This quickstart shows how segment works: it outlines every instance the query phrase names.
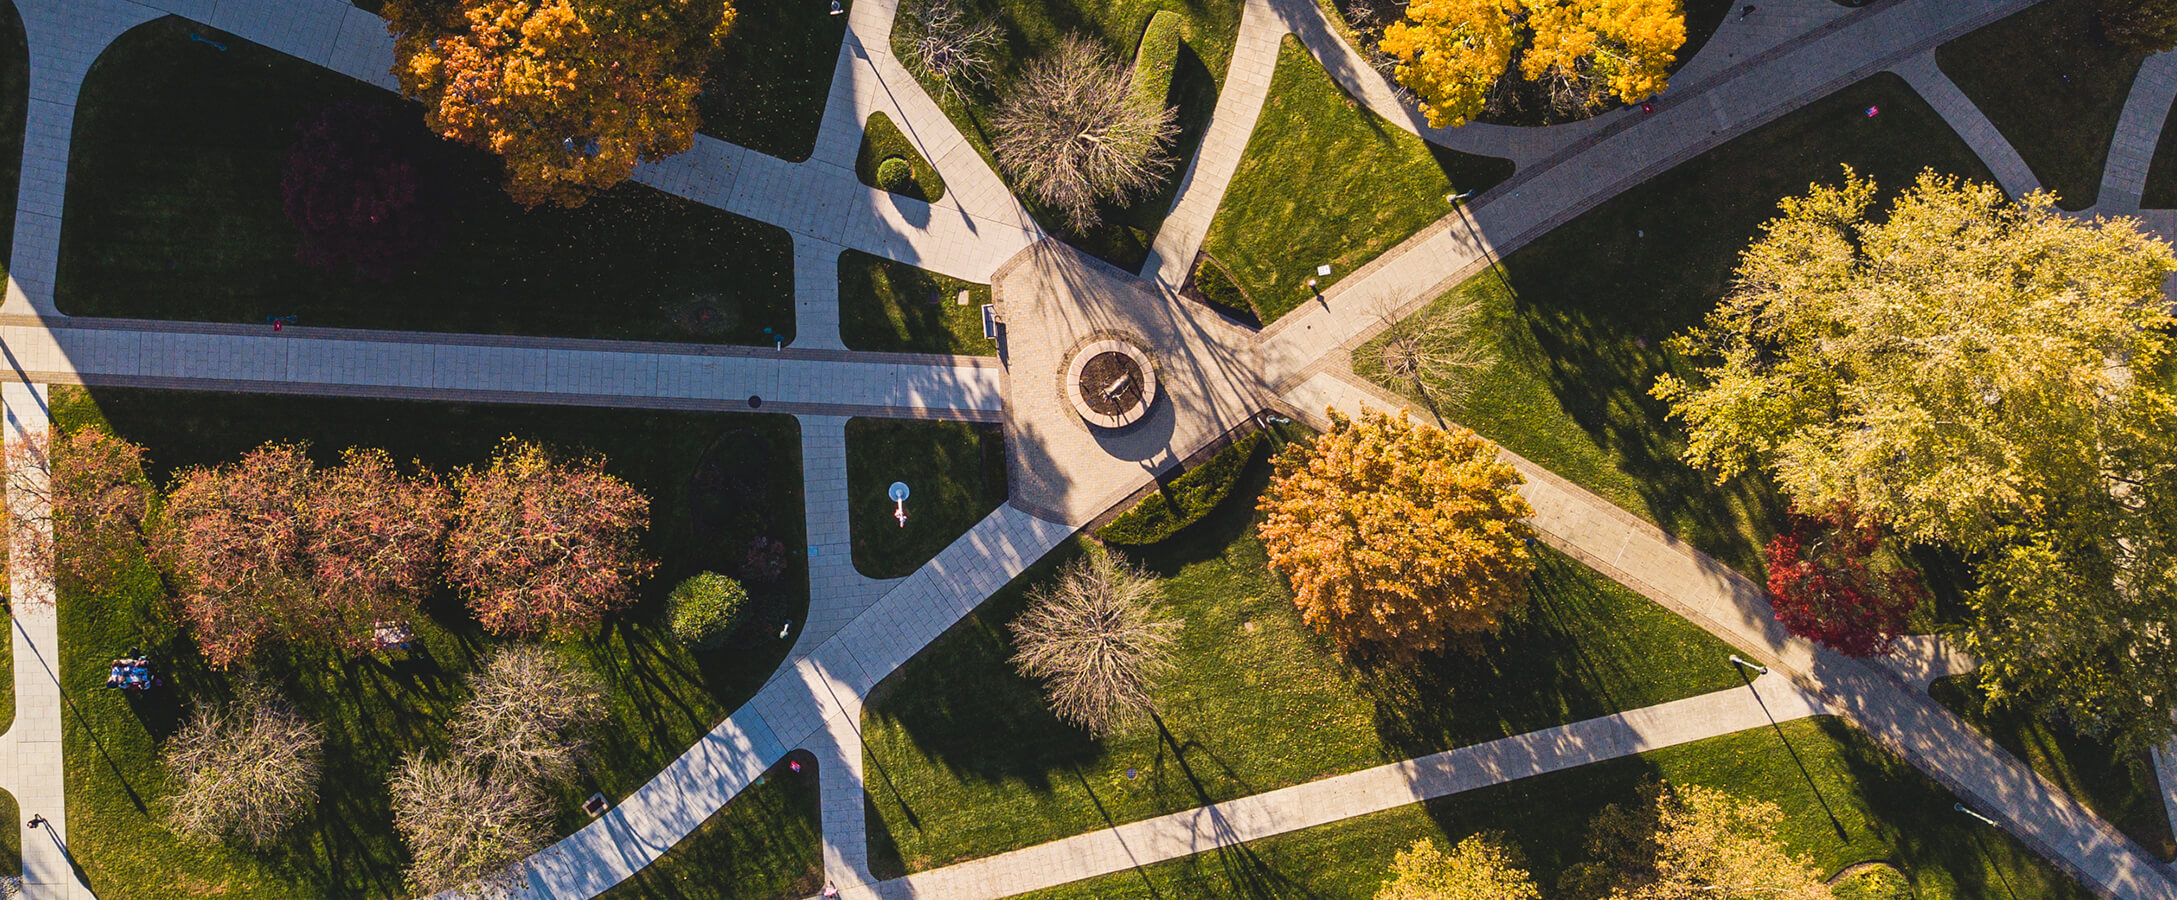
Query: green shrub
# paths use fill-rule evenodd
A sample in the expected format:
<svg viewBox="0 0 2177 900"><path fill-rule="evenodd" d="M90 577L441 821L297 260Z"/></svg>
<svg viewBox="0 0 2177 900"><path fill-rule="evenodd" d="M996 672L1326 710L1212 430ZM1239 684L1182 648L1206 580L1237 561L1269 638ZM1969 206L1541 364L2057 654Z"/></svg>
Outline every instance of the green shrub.
<svg viewBox="0 0 2177 900"><path fill-rule="evenodd" d="M944 195L945 187L941 177L890 119L883 112L874 112L868 119L856 163L857 177L866 185L911 198L934 203Z"/></svg>
<svg viewBox="0 0 2177 900"><path fill-rule="evenodd" d="M1913 900L1914 893L1910 884L1900 871L1886 864L1876 864L1839 880L1831 886L1836 900Z"/></svg>
<svg viewBox="0 0 2177 900"><path fill-rule="evenodd" d="M1169 10L1159 10L1148 22L1138 48L1132 75L1132 91L1135 99L1163 106L1167 102L1181 43L1182 20L1178 14Z"/></svg>
<svg viewBox="0 0 2177 900"><path fill-rule="evenodd" d="M748 602L748 592L737 580L715 573L705 572L686 579L674 588L668 599L672 632L681 642L695 649L710 649L721 645L741 622Z"/></svg>
<svg viewBox="0 0 2177 900"><path fill-rule="evenodd" d="M1256 315L1247 297L1221 266L1205 255L1198 259L1193 274L1193 285L1196 292L1209 302L1249 320L1257 320Z"/></svg>
<svg viewBox="0 0 2177 900"><path fill-rule="evenodd" d="M915 188L912 164L899 156L885 158L879 165L876 171L877 188L896 193L907 193Z"/></svg>
<svg viewBox="0 0 2177 900"><path fill-rule="evenodd" d="M1138 546L1161 542L1203 518L1224 500L1250 464L1267 445L1263 434L1257 432L1220 451L1208 460L1175 479L1162 490L1147 497L1132 509L1097 531L1096 536L1107 543Z"/></svg>

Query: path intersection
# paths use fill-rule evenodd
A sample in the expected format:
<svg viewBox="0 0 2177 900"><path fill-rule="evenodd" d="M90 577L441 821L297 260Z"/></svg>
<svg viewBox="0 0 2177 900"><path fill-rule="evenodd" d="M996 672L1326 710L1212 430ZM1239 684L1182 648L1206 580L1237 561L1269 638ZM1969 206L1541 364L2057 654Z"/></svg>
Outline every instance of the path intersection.
<svg viewBox="0 0 2177 900"><path fill-rule="evenodd" d="M1721 692L1437 754L886 881L869 874L859 716L869 689L1049 550L1169 469L1268 412L1321 424L1328 407L1399 409L1400 402L1352 376L1348 354L1394 309L1415 307L1540 234L1649 177L1851 82L1886 69L1904 75L2013 191L2037 184L2016 153L1931 62L1939 44L2030 5L2028 0L1880 0L1857 10L1827 2L1777 3L1725 21L1647 116L1628 109L1557 127L1430 129L1344 41L1313 0L1246 0L1224 90L1142 272L1123 272L1048 238L889 49L896 0L855 0L812 158L795 164L701 136L692 151L637 170L640 183L787 229L795 242L797 342L787 350L299 327L278 333L213 324L63 317L52 302L75 100L93 60L125 30L177 14L390 90L391 43L379 19L340 0L18 0L30 56L30 105L0 348L15 370L0 392L8 442L48 428L45 386L53 383L669 409L745 409L754 398L801 421L811 562L811 614L786 664L756 696L603 817L518 866L519 897L585 900L619 883L672 847L791 749L818 756L825 876L849 898L996 898L1513 779L1810 715L1843 715L2104 896L2177 899L2171 870L1926 696L1931 678L1971 670L1972 661L1923 639L1878 664L1842 659L1781 631L1758 585L1639 518L1518 457L1542 539L1726 640L1773 670L1744 689ZM1263 106L1282 37L1298 37L1349 93L1393 123L1451 148L1514 159L1518 174L1400 244L1257 334L1173 293L1202 243ZM1002 423L1013 498L907 578L873 581L852 570L846 522L845 420L855 416L919 417ZM69 866L53 592L31 563L51 538L19 533L12 548L17 719L0 740L0 784L51 827L22 835L26 892L36 898L90 898ZM840 340L835 266L848 248L991 285L1006 329L999 359L849 352ZM1146 421L1117 437L1092 434L1059 395L1059 364L1082 342L1116 335L1153 349L1167 393ZM2118 127L2097 212L2135 214L2148 160L2177 86L2177 57L2148 60ZM893 120L949 187L937 205L862 186L853 171L863 121L880 110ZM2167 236L2177 220L2146 215Z"/></svg>

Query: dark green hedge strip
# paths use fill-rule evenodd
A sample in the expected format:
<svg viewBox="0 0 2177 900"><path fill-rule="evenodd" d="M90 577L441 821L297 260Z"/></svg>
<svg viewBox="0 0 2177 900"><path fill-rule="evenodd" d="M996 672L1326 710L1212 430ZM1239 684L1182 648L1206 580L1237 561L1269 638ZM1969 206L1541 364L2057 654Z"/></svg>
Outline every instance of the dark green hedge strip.
<svg viewBox="0 0 2177 900"><path fill-rule="evenodd" d="M1257 315L1250 301L1221 265L1205 255L1197 261L1193 274L1193 284L1195 291L1212 304L1248 320L1257 320Z"/></svg>
<svg viewBox="0 0 2177 900"><path fill-rule="evenodd" d="M1169 10L1160 10L1150 18L1138 48L1132 78L1132 87L1135 98L1160 107L1166 105L1182 39L1181 31L1182 21L1179 15Z"/></svg>
<svg viewBox="0 0 2177 900"><path fill-rule="evenodd" d="M1224 500L1250 464L1267 445L1264 435L1257 432L1220 451L1200 465L1174 479L1164 490L1151 494L1130 510L1096 532L1098 538L1108 543L1137 546L1161 542L1203 518Z"/></svg>

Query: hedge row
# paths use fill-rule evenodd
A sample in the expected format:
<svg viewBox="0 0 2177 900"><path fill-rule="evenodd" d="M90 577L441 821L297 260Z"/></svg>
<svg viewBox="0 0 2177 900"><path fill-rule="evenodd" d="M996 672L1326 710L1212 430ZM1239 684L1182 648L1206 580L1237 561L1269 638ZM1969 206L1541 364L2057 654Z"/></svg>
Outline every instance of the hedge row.
<svg viewBox="0 0 2177 900"><path fill-rule="evenodd" d="M1181 32L1182 21L1179 15L1169 10L1159 10L1149 20L1138 48L1132 76L1132 90L1135 98L1161 107L1166 105L1182 39Z"/></svg>
<svg viewBox="0 0 2177 900"><path fill-rule="evenodd" d="M1224 309L1244 320L1260 321L1249 299L1224 268L1205 254L1198 259L1193 274L1192 283L1195 291L1211 304Z"/></svg>
<svg viewBox="0 0 2177 900"><path fill-rule="evenodd" d="M1200 520L1224 501L1248 467L1268 445L1265 436L1257 432L1220 451L1203 463L1175 479L1161 491L1151 494L1130 510L1096 532L1098 538L1108 543L1137 546L1160 542Z"/></svg>

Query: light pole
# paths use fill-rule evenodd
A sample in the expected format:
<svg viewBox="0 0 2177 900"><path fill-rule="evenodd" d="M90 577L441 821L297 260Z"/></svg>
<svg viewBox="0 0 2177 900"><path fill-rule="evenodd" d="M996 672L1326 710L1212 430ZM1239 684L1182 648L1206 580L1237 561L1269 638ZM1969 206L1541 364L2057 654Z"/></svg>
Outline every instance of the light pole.
<svg viewBox="0 0 2177 900"><path fill-rule="evenodd" d="M1965 806L1961 803L1953 802L1954 810L1964 814L1992 827L2001 827L1997 822L1985 815Z"/></svg>
<svg viewBox="0 0 2177 900"><path fill-rule="evenodd" d="M894 501L896 505L894 517L903 529L907 520L907 515L904 509L904 502L909 496L910 492L908 486L903 482L895 482L888 488L888 498Z"/></svg>
<svg viewBox="0 0 2177 900"><path fill-rule="evenodd" d="M1728 659L1731 663L1760 675L1768 675L1770 670L1765 666L1748 661L1733 653Z"/></svg>

